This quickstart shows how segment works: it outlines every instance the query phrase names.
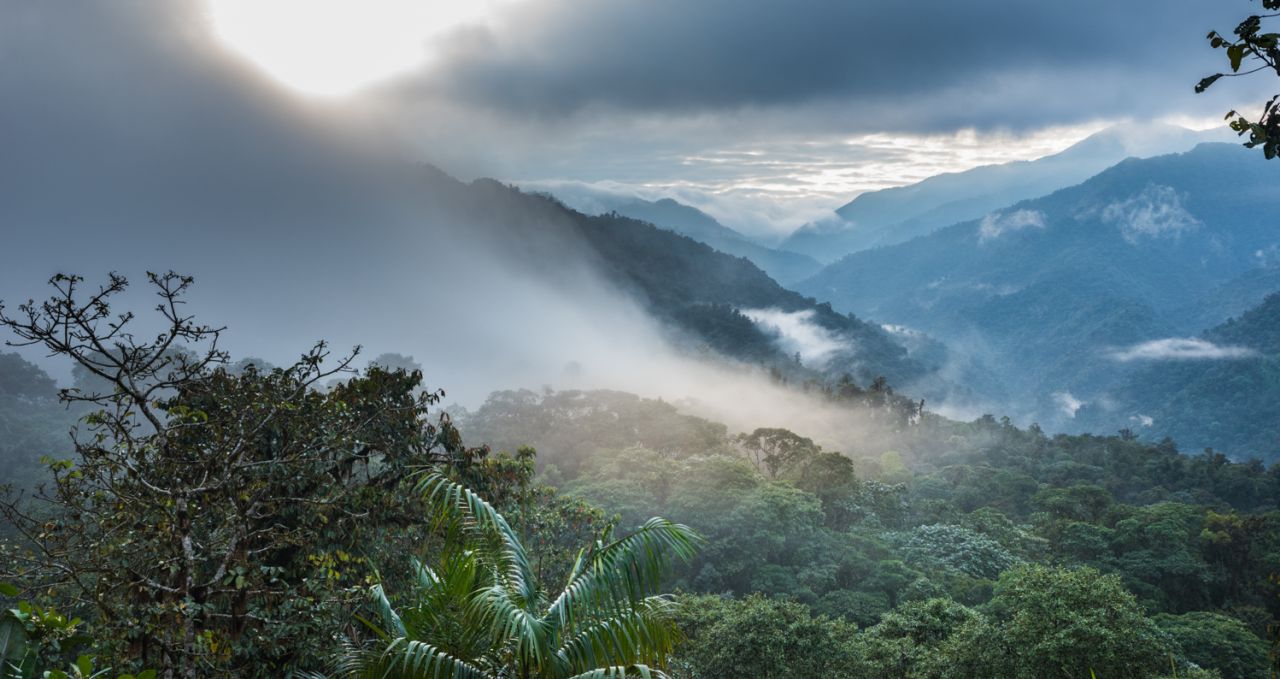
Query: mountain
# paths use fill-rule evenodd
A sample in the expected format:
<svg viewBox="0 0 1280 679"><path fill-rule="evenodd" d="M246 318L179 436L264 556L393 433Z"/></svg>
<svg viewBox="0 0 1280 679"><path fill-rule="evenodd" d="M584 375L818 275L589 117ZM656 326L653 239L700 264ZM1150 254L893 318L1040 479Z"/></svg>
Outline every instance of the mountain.
<svg viewBox="0 0 1280 679"><path fill-rule="evenodd" d="M1187 150L1201 142L1222 137L1222 131L1196 132L1172 125L1154 124L1139 126L1133 124L1114 126L1094 134L1059 153L1035 160L978 167L964 172L941 174L911 185L864 193L836 210L835 217L801 227L781 243L782 248L808 254L827 263L843 255L874 247L895 244L957 222L979 218L988 212L1027 199L1038 197L1080 182L1128 157L1147 157Z"/></svg>
<svg viewBox="0 0 1280 679"><path fill-rule="evenodd" d="M1151 438L1170 436L1189 452L1208 447L1239 457L1255 456L1270 460L1280 459L1280 293L1269 295L1259 306L1204 333L1200 339L1228 353L1228 357L1154 361L1127 376L1121 383L1108 391L1106 400L1082 407L1077 416L1082 425L1098 429L1135 428Z"/></svg>
<svg viewBox="0 0 1280 679"><path fill-rule="evenodd" d="M616 284L640 298L651 312L723 355L744 360L789 366L796 361L786 350L785 329L793 327L828 337L832 344L830 350L815 359L825 373L847 372L866 382L883 375L896 385L922 379L937 366L917 359L885 329L852 316L836 313L830 307L785 288L745 258L731 256L695 239L655 226L650 222L614 214L589 216L564 208L582 242L589 244L607 276ZM787 324L784 329L759 320L777 314ZM540 197L517 193L515 200L536 201Z"/></svg>
<svg viewBox="0 0 1280 679"><path fill-rule="evenodd" d="M722 224L710 215L696 208L668 198L651 200L583 186L554 184L549 186L537 185L529 187L535 190L543 190L567 205L583 213L592 215L612 213L641 220L707 244L719 251L748 259L782 284L788 285L813 275L823 266L814 258L794 252L766 247L741 233Z"/></svg>
<svg viewBox="0 0 1280 679"><path fill-rule="evenodd" d="M1070 429L1078 427L1072 416L1079 405L1105 396L1107 388L1137 364L1119 359L1126 347L1188 335L1187 317L1218 324L1239 304L1255 304L1275 289L1274 254L1280 250L1275 214L1280 214L1279 167L1235 145L1203 144L1187 153L1124 161L1081 184L898 244L850 254L796 287L800 292L831 301L835 308L924 331L948 344L954 352L982 357L1006 387L1011 400L1002 403L1010 414ZM1228 309L1216 305L1227 293L1236 300Z"/></svg>
<svg viewBox="0 0 1280 679"><path fill-rule="evenodd" d="M670 199L652 201L634 199L616 202L611 209L621 215L645 221L705 243L722 252L749 259L778 282L787 285L811 276L821 268L821 264L812 257L791 251L769 248L755 242L736 231L721 224L705 212Z"/></svg>

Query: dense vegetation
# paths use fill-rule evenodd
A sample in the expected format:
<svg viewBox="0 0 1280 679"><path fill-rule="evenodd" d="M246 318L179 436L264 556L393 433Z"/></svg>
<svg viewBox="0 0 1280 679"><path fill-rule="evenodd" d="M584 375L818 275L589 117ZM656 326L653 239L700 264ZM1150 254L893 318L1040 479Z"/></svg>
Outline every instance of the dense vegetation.
<svg viewBox="0 0 1280 679"><path fill-rule="evenodd" d="M26 677L53 667L165 676L327 674L337 676L640 676L657 667L676 678L722 677L1263 677L1275 661L1267 656L1280 612L1280 466L1232 462L1220 454L1182 455L1171 440L1151 445L1132 436L1050 436L987 416L966 424L938 417L878 381L792 385L796 401L844 412L856 425L820 435L839 449L776 426L738 433L666 403L619 392L498 392L474 412L453 406L445 415L408 357L382 355L360 374L337 374L320 346L284 369L249 360L233 363L216 345L218 332L178 312L189 278L153 276L168 330L143 342L105 322L122 278L85 297L77 279L57 279L54 300L4 318L11 332L78 361L81 387L63 396L95 413L82 421L72 456L45 461L52 480L37 502L16 494L2 506L13 536L0 563L1 594L22 602L0 622L4 651ZM50 380L30 365L7 357L6 391L48 395ZM493 447L464 446L462 432Z"/></svg>

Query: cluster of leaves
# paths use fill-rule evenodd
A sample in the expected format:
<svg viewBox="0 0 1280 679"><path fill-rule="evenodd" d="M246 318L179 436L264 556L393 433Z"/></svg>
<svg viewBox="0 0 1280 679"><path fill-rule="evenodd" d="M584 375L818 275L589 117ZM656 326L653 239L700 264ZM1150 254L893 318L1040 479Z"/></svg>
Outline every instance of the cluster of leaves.
<svg viewBox="0 0 1280 679"><path fill-rule="evenodd" d="M442 522L445 537L431 564L414 561L417 584L409 600L397 611L380 584L372 590L380 622L367 623L379 639L362 647L354 645L340 664L344 674L357 677L413 676L586 678L608 676L648 676L664 665L678 637L669 613L670 601L658 594L671 560L691 558L699 539L689 528L654 517L634 532L616 539L609 528L577 556L562 590L550 591L539 580L517 531L492 505L471 490L437 473L428 473L415 489L427 498L431 514Z"/></svg>
<svg viewBox="0 0 1280 679"><path fill-rule="evenodd" d="M91 654L93 639L83 631L84 622L79 618L70 617L50 608L45 608L27 601L17 601L16 606L0 613L0 675L9 679L106 679L114 676L118 679L156 679L156 670L144 670L136 674L128 673L113 675L110 668L98 668L98 658ZM15 599L20 592L16 587L7 583L0 583L0 599Z"/></svg>
<svg viewBox="0 0 1280 679"><path fill-rule="evenodd" d="M1263 31L1264 20L1275 18L1280 10L1280 0L1260 0L1263 9L1273 14L1251 15L1239 23L1233 32L1233 37L1227 37L1214 30L1207 35L1211 48L1225 50L1231 73L1217 73L1201 79L1194 89L1200 94L1222 78L1248 75L1262 71L1270 71L1280 77L1280 33ZM1245 145L1250 148L1262 146L1266 158L1271 159L1280 154L1280 99L1280 95L1276 95L1266 102L1259 118L1254 122L1233 110L1226 115L1232 129L1242 136L1248 135Z"/></svg>

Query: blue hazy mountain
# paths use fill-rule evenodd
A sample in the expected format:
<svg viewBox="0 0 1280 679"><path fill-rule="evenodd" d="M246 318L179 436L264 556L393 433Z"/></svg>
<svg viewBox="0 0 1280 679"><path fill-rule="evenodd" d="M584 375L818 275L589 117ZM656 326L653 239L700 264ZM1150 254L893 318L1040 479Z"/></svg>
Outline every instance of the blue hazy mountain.
<svg viewBox="0 0 1280 679"><path fill-rule="evenodd" d="M1107 398L1083 406L1076 414L1081 426L1103 431L1126 427L1148 433L1151 437L1168 436L1176 440L1184 451L1193 453L1208 446L1238 457L1251 456L1274 460L1280 457L1280 294L1272 294L1257 306L1202 334L1202 340L1235 357L1228 360L1190 359L1149 362L1127 376L1107 393Z"/></svg>
<svg viewBox="0 0 1280 679"><path fill-rule="evenodd" d="M550 191L555 197L573 208L588 214L613 213L650 223L656 226L694 239L725 253L748 259L785 286L815 274L822 266L814 257L780 249L770 248L723 224L704 211L669 198L649 200L633 196L573 187L560 187Z"/></svg>
<svg viewBox="0 0 1280 679"><path fill-rule="evenodd" d="M1280 167L1233 144L1203 144L1186 153L1123 161L1079 185L995 211L906 242L850 254L796 287L802 292L831 302L834 308L921 330L949 344L953 351L983 358L1012 398L1000 404L1005 412L1072 429L1078 425L1071 416L1080 405L1108 399L1108 388L1150 359L1119 360L1127 347L1192 336L1259 302L1278 287L1280 255L1280 192L1276 191Z"/></svg>
<svg viewBox="0 0 1280 679"><path fill-rule="evenodd" d="M1096 133L1057 154L1038 159L978 167L967 171L934 176L914 184L864 193L838 209L833 217L801 227L780 243L782 248L810 255L827 263L843 255L878 246L896 244L958 222L978 218L989 212L1026 199L1039 197L1065 187L1072 186L1129 157L1146 157L1184 151L1203 141L1224 140L1222 130L1197 132L1166 124L1117 125Z"/></svg>

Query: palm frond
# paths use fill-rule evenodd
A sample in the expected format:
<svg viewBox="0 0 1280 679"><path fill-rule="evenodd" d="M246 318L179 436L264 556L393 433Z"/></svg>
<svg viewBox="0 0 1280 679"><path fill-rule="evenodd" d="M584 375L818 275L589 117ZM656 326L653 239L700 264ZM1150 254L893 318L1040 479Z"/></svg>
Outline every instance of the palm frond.
<svg viewBox="0 0 1280 679"><path fill-rule="evenodd" d="M563 644L557 653L571 671L580 672L593 668L648 663L663 664L677 642L679 634L674 622L662 613L664 606L643 607L633 613L591 623Z"/></svg>
<svg viewBox="0 0 1280 679"><path fill-rule="evenodd" d="M628 677L640 677L644 679L668 679L666 674L659 670L642 665L631 665L629 666L618 666L594 669L572 676L567 679L624 679Z"/></svg>
<svg viewBox="0 0 1280 679"><path fill-rule="evenodd" d="M401 637L393 640L381 653L374 655L364 654L364 662L349 668L355 671L350 675L364 679L486 679L486 674L477 667L452 656L429 644Z"/></svg>
<svg viewBox="0 0 1280 679"><path fill-rule="evenodd" d="M670 568L673 557L685 561L692 558L701 539L691 528L659 518L652 518L634 533L607 543L599 541L589 553L580 557L569 577L568 585L550 606L547 617L561 629L570 627L580 610L594 608L614 614L627 612L657 591Z"/></svg>
<svg viewBox="0 0 1280 679"><path fill-rule="evenodd" d="M417 490L425 496L429 505L443 516L459 518L482 536L499 538L501 549L494 555L498 563L500 576L504 582L516 595L523 607L530 611L537 601L537 584L527 555L519 537L500 513L486 501L468 488L447 478L437 471L425 473L417 485Z"/></svg>
<svg viewBox="0 0 1280 679"><path fill-rule="evenodd" d="M545 623L538 614L528 611L512 598L511 593L500 584L475 592L469 613L478 626L490 630L496 644L512 644L517 657L531 660L539 665L549 653L548 635Z"/></svg>
<svg viewBox="0 0 1280 679"><path fill-rule="evenodd" d="M402 637L406 635L405 627L401 618L394 609L386 595L381 583L370 587L369 594L372 602L381 622L380 627L366 620L360 619L382 638Z"/></svg>

